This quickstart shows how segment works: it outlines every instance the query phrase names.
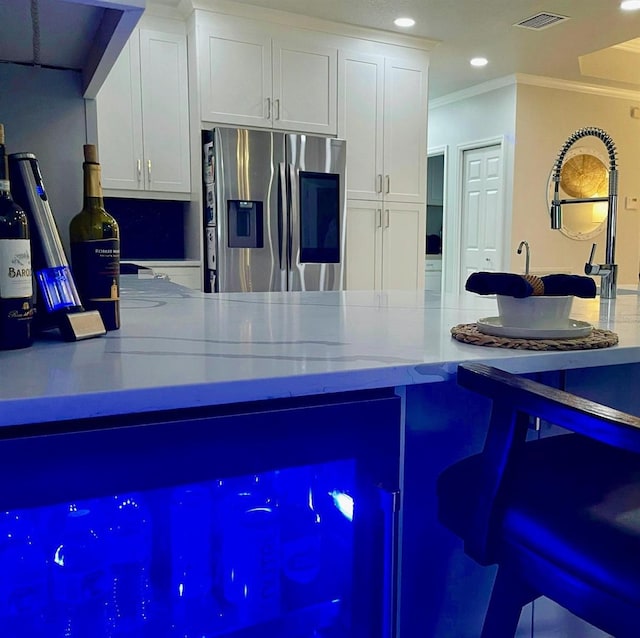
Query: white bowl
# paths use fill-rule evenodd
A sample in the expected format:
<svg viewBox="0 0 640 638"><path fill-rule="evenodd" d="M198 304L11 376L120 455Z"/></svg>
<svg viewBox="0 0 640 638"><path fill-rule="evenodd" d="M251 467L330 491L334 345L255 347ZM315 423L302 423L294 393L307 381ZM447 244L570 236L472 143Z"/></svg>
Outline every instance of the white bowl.
<svg viewBox="0 0 640 638"><path fill-rule="evenodd" d="M566 327L570 318L573 296L531 296L523 298L518 298L502 295L497 295L497 300L499 316L503 326L538 329L556 329Z"/></svg>

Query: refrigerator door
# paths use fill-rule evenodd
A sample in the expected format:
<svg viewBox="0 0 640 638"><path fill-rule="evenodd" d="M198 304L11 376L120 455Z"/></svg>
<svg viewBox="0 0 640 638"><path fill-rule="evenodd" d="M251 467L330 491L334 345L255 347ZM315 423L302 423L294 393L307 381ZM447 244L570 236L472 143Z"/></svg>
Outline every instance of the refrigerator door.
<svg viewBox="0 0 640 638"><path fill-rule="evenodd" d="M284 142L282 134L265 131L217 128L214 132L214 161L217 220L217 291L222 292L277 291L286 289L286 276L282 234L283 220L279 192L280 185L279 168L284 159Z"/></svg>
<svg viewBox="0 0 640 638"><path fill-rule="evenodd" d="M346 144L344 140L294 134L287 134L286 139L287 178L289 194L288 227L290 233L287 248L288 290L342 290L343 273L345 206L345 176Z"/></svg>

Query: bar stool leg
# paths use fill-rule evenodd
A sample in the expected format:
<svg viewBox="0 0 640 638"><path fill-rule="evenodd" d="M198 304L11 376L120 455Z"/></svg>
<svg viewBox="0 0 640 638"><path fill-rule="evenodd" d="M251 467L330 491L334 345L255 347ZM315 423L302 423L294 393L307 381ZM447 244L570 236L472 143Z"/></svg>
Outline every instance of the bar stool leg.
<svg viewBox="0 0 640 638"><path fill-rule="evenodd" d="M511 638L515 636L522 609L525 605L539 596L511 570L505 565L501 565L498 569L493 588L481 635L481 638Z"/></svg>

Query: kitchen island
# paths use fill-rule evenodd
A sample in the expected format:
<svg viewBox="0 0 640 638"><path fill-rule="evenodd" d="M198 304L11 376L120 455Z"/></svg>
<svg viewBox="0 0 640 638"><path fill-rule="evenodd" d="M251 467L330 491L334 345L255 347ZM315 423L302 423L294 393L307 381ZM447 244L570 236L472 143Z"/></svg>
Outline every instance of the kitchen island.
<svg viewBox="0 0 640 638"><path fill-rule="evenodd" d="M435 514L435 477L445 466L483 445L488 404L457 388L454 379L458 362L479 360L515 373L523 373L629 410L637 408L635 396L628 389L640 358L640 297L634 289L620 290L617 300L575 299L571 317L617 333L619 344L601 349L544 352L475 346L454 341L449 333L453 326L497 314L495 298L469 294L451 296L419 291L265 293L205 295L166 281L123 277L122 328L105 336L77 343L64 343L54 334L25 350L0 353L2 369L0 424L12 438L23 428L45 441L38 449L28 440L5 452L3 458L24 456L46 464L52 477L66 447L45 436L47 431L68 433L93 422L106 430L155 414L163 414L158 438L191 430L176 415L214 408L231 413L238 406L260 405L260 413L326 407L331 411L318 418L301 417L276 435L298 437L278 462L295 462L298 453L318 462L337 456L335 438L343 430L352 450L389 496L391 529L386 531L384 585L390 589L380 623L389 629L398 624L402 638L476 636L492 577L465 557L455 538L439 526ZM109 480L138 476L126 466L144 454L151 440L141 440L129 451L101 436L87 440L99 466L120 468ZM262 469L261 449L239 428L229 460L215 457L228 470L250 458ZM234 422L225 419L199 420L191 436L206 459L208 445L216 445L216 433L207 432L218 426L225 437ZM387 405L392 394L402 407L350 413L350 404ZM167 469L167 484L190 464L183 458ZM264 434L260 445L269 445L263 424L252 432ZM79 482L76 475L59 484L66 488ZM165 462L172 451L161 449ZM392 590L399 583L399 596Z"/></svg>
<svg viewBox="0 0 640 638"><path fill-rule="evenodd" d="M454 375L457 363L474 360L483 361L516 373L571 369L635 362L640 357L640 295L621 293L616 300L575 299L571 317L617 332L620 343L613 348L566 352L540 352L471 346L451 339L450 330L455 325L497 315L496 299L467 293L456 297L421 291L379 291L223 294L209 295L192 291L166 280L141 280L123 276L122 328L103 337L75 343L61 342L55 334L24 350L0 352L2 369L0 426L48 420L140 412L387 387L402 387L442 381Z"/></svg>

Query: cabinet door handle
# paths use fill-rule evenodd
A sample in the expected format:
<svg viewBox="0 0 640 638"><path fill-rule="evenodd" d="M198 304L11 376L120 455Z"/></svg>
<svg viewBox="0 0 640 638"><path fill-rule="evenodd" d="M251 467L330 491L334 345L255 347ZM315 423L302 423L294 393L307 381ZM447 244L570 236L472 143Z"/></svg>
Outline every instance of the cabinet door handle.
<svg viewBox="0 0 640 638"><path fill-rule="evenodd" d="M386 194L389 194L390 192L390 176L388 175L385 176L386 186Z"/></svg>
<svg viewBox="0 0 640 638"><path fill-rule="evenodd" d="M151 180L152 168L151 159L147 160L147 165L148 177L149 185L151 184Z"/></svg>
<svg viewBox="0 0 640 638"><path fill-rule="evenodd" d="M271 118L271 98L267 97L266 99L267 107L267 114L266 118L270 120Z"/></svg>
<svg viewBox="0 0 640 638"><path fill-rule="evenodd" d="M382 210L380 209L376 209L376 227L381 229L382 225Z"/></svg>
<svg viewBox="0 0 640 638"><path fill-rule="evenodd" d="M378 193L382 193L383 187L383 178L382 174L378 174L376 177L376 192Z"/></svg>
<svg viewBox="0 0 640 638"><path fill-rule="evenodd" d="M137 161L137 178L138 182L140 182L142 177L142 163L141 159L138 158Z"/></svg>
<svg viewBox="0 0 640 638"><path fill-rule="evenodd" d="M390 213L389 209L385 209L385 228L389 228L390 224L390 220L389 217Z"/></svg>
<svg viewBox="0 0 640 638"><path fill-rule="evenodd" d="M277 120L281 119L280 118L280 100L281 99L277 98L274 100L275 104L275 109L274 118Z"/></svg>

